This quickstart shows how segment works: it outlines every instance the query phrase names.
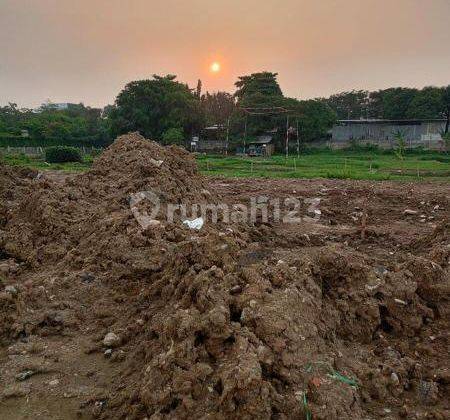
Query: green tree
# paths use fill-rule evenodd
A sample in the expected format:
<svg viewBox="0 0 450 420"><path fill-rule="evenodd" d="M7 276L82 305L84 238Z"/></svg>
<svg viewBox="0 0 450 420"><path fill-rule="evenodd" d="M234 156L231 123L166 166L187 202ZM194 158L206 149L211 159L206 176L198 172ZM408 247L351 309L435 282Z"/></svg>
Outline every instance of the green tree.
<svg viewBox="0 0 450 420"><path fill-rule="evenodd" d="M185 135L191 134L194 130L199 128L201 121L201 116L199 102L188 86L175 80L177 76L169 75L163 77L154 75L153 79L130 82L119 94L115 102L115 107L109 113L111 128L114 135L135 131L141 132L145 137L153 139L161 139L164 132L169 129L175 127L181 127Z"/></svg>
<svg viewBox="0 0 450 420"><path fill-rule="evenodd" d="M304 101L299 101L298 110L299 132L302 142L311 142L316 140L325 139L327 136L329 131L337 119L337 115L331 107L319 100L308 100Z"/></svg>
<svg viewBox="0 0 450 420"><path fill-rule="evenodd" d="M443 109L443 89L436 87L426 87L421 90L417 91L410 103L406 112L406 118L421 119L431 119L438 118Z"/></svg>
<svg viewBox="0 0 450 420"><path fill-rule="evenodd" d="M448 86L442 89L442 108L441 113L442 117L446 119L445 132L447 139L449 138L450 120L450 85L448 85Z"/></svg>
<svg viewBox="0 0 450 420"><path fill-rule="evenodd" d="M206 124L210 125L213 124L225 124L235 111L236 107L233 95L226 92L220 92L209 94L211 93L207 92L201 98L201 108L206 120Z"/></svg>
<svg viewBox="0 0 450 420"><path fill-rule="evenodd" d="M179 128L169 128L163 133L162 138L162 143L165 145L183 145L184 141L183 129Z"/></svg>
<svg viewBox="0 0 450 420"><path fill-rule="evenodd" d="M337 115L338 119L354 119L367 118L370 116L369 107L369 91L361 90L358 91L355 90L347 92L343 92L333 95L326 99L321 100L334 110Z"/></svg>
<svg viewBox="0 0 450 420"><path fill-rule="evenodd" d="M417 89L407 88L391 88L385 90L381 92L381 99L383 114L383 118L388 119L406 119L408 114L409 107L419 91Z"/></svg>
<svg viewBox="0 0 450 420"><path fill-rule="evenodd" d="M285 106L287 100L283 96L282 92L277 80L277 73L265 72L260 72L245 76L241 76L235 84L237 89L234 95L237 101L237 108L233 118L233 125L241 131L246 127L247 136L251 138L268 130L272 130L286 125L286 116L282 117L274 108Z"/></svg>
<svg viewBox="0 0 450 420"><path fill-rule="evenodd" d="M275 96L282 97L282 92L277 80L278 73L264 72L260 72L245 76L240 76L235 84L237 89L235 95L239 102L244 102L244 105L247 106L245 103L254 96L265 97L271 97Z"/></svg>

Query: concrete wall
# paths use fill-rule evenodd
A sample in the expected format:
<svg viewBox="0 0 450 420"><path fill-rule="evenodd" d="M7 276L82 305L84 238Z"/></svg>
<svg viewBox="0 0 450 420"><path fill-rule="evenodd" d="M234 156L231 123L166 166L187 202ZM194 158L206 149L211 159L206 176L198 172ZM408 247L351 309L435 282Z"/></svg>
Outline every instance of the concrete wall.
<svg viewBox="0 0 450 420"><path fill-rule="evenodd" d="M445 128L445 122L427 122L406 124L383 122L371 123L358 122L354 123L346 123L336 124L332 130L332 146L337 148L347 146L353 142L361 144L375 144L385 148L390 148L395 147L396 143L395 135L399 132L402 133L406 141L407 147L421 147L432 149L442 149L444 145L441 135Z"/></svg>

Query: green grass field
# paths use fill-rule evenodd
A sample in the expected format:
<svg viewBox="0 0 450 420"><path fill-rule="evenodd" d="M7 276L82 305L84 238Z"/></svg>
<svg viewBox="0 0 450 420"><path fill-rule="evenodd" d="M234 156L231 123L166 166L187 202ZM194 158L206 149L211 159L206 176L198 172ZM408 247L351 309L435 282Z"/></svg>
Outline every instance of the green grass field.
<svg viewBox="0 0 450 420"><path fill-rule="evenodd" d="M450 155L436 152L407 153L402 161L394 153L363 151L358 152L339 150L318 150L302 154L299 158L295 157L274 156L270 158L249 158L213 156L198 156L199 169L205 174L239 177L299 178L363 179L374 180L443 180L450 181Z"/></svg>
<svg viewBox="0 0 450 420"><path fill-rule="evenodd" d="M76 171L77 172L86 170L91 166L93 159L92 157L88 155L83 157L83 162L66 163L54 164L47 163L43 158L32 157L21 154L17 154L15 155L1 155L1 160L7 164L14 166L24 166L39 170L60 170L72 172Z"/></svg>
<svg viewBox="0 0 450 420"><path fill-rule="evenodd" d="M412 181L433 180L450 181L450 154L424 151L420 152L416 151L407 153L402 161L393 152L381 151L318 150L310 150L297 157L274 156L270 158L253 158L232 156L228 157L197 155L197 161L201 172L206 175L218 175L230 177L302 178L358 179L377 180L408 180ZM84 171L90 167L94 158L90 156L85 156L82 163L49 164L42 159L28 157L24 155L8 155L1 158L8 164L13 165L26 166L41 170L47 169L69 171Z"/></svg>

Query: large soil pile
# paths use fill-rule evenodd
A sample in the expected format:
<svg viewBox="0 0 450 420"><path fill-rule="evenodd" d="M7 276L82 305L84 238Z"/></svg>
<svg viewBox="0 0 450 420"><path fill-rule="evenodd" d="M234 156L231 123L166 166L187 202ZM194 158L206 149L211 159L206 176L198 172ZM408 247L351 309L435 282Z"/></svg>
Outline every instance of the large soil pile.
<svg viewBox="0 0 450 420"><path fill-rule="evenodd" d="M59 184L42 177L27 181L29 186L8 204L0 244L7 278L17 286L18 291L0 294L0 310L5 315L0 330L4 343L28 336L57 334L88 335L94 343L89 354L112 348L112 360L120 364L101 396L85 404L81 412L104 418L311 418L323 419L428 416L441 419L448 415L449 379L445 335L450 313L449 300L449 231L441 228L427 255L417 254L383 267L375 265L370 256L319 240L313 246L296 237L288 240L277 232L277 227L265 224L250 226L207 223L199 232L184 226L180 215L170 224L162 217L144 230L133 215L130 201L137 192L154 191L161 199L163 210L169 204L215 202L221 198L207 190L190 155L178 148L164 148L135 134L119 138L97 161L90 171ZM48 295L57 313L49 312L43 295ZM139 213L150 212L149 202L139 203Z"/></svg>

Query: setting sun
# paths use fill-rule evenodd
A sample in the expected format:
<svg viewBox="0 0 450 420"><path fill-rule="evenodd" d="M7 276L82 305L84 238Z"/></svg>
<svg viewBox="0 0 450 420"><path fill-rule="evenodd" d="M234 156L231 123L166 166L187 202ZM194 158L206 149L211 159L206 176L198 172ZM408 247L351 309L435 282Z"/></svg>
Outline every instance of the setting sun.
<svg viewBox="0 0 450 420"><path fill-rule="evenodd" d="M220 71L221 70L221 66L220 63L216 62L213 62L210 67L211 72L216 73Z"/></svg>

